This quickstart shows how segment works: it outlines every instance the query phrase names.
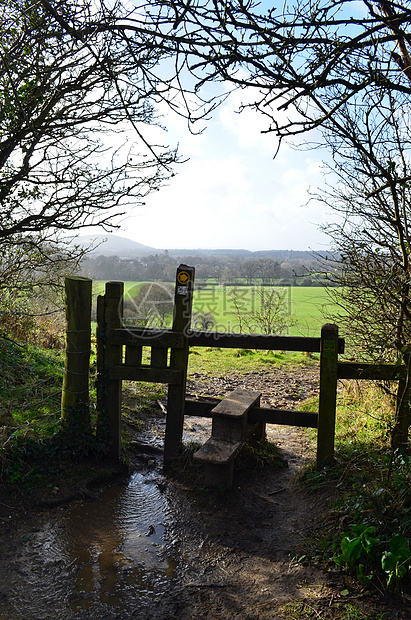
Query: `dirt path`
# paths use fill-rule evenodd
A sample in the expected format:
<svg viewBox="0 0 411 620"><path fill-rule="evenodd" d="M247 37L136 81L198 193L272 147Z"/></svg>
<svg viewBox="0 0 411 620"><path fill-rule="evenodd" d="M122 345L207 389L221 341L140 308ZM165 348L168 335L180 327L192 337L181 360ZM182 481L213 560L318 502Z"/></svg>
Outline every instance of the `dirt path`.
<svg viewBox="0 0 411 620"><path fill-rule="evenodd" d="M322 493L309 493L298 484L297 475L313 458L313 446L304 432L295 428L268 426L268 438L278 446L283 467L271 465L261 473L236 469L232 492L224 494L211 493L193 486L188 477L163 478L161 453L144 453L135 447L131 455L131 467L153 503L146 511L154 513L160 504L161 514L154 525L144 526L141 515L127 514L146 502L145 496L138 496L127 504L124 493L113 502L104 491L95 489L98 499L86 498L75 505L17 515L8 520L4 505L0 541L2 552L0 567L0 619L9 620L49 618L62 620L128 618L151 620L227 619L232 620L331 618L342 620L378 618L374 603L360 594L337 573L323 571L298 560L303 553L304 543L320 524L328 497ZM263 401L266 405L295 408L299 401L316 392L317 373L315 369L227 375L210 381L199 375L191 378L188 389L191 394L222 396L235 387L257 388L263 392ZM133 427L133 445L144 442L156 448L162 445L165 423L163 412L159 409L145 415L137 430ZM205 440L210 431L208 419L187 418L184 427L185 440ZM393 618L408 619L407 610L397 611ZM126 395L128 402L133 403L133 391L130 386ZM98 540L89 543L98 529ZM160 528L163 534L155 540Z"/></svg>

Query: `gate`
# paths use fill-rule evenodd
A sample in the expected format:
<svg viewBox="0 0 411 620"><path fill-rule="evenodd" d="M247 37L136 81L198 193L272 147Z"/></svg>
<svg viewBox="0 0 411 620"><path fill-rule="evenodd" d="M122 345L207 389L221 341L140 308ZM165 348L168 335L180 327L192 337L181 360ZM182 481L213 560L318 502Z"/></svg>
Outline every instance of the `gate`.
<svg viewBox="0 0 411 620"><path fill-rule="evenodd" d="M170 330L123 327L123 282L106 282L105 295L97 298L97 400L98 418L97 431L99 439L109 447L110 458L119 460L121 445L121 392L123 380L168 383L167 414L164 453L164 464L167 469L179 453L182 442L184 415L211 417L215 402L187 400L185 396L189 347L248 348L252 349L320 352L320 397L318 413L265 408L254 406L248 411L248 420L251 424L264 423L317 428L317 466L321 467L333 460L338 356L344 349L344 341L338 338L338 328L334 325L324 325L320 338L205 332L190 330L195 269L186 265L179 265L176 275L173 324ZM149 363L143 363L143 349L150 348Z"/></svg>

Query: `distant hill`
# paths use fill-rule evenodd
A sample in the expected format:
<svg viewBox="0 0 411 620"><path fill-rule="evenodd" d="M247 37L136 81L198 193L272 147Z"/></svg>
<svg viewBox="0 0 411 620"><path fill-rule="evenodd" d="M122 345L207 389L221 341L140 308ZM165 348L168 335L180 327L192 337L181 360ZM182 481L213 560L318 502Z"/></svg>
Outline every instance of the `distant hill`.
<svg viewBox="0 0 411 620"><path fill-rule="evenodd" d="M88 247L92 245L94 246L89 254L93 257L100 255L109 256L117 256L120 258L135 258L155 254L163 251L133 241L113 234L105 235L85 235L77 237L75 241L79 244Z"/></svg>
<svg viewBox="0 0 411 620"><path fill-rule="evenodd" d="M227 260L255 260L263 258L270 258L277 261L312 260L328 253L324 251L318 252L298 250L268 250L252 251L244 249L200 249L168 249L169 256L174 257L194 260L209 258ZM162 254L165 250L144 245L113 234L105 235L86 235L77 237L76 242L86 246L95 245L89 254L93 258L99 255L110 257L115 256L126 259L139 258L151 255Z"/></svg>

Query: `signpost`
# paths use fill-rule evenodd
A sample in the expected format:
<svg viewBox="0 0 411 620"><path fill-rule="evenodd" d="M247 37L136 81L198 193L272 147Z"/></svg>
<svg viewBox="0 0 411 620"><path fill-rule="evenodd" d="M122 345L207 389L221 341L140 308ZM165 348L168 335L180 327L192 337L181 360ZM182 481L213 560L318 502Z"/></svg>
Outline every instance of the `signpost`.
<svg viewBox="0 0 411 620"><path fill-rule="evenodd" d="M170 369L181 371L181 383L168 386L167 419L164 449L164 468L167 469L179 452L182 442L187 370L189 350L188 332L191 323L195 268L183 264L178 267L176 274L176 280L173 323L172 330L183 334L183 347L178 349L171 349Z"/></svg>

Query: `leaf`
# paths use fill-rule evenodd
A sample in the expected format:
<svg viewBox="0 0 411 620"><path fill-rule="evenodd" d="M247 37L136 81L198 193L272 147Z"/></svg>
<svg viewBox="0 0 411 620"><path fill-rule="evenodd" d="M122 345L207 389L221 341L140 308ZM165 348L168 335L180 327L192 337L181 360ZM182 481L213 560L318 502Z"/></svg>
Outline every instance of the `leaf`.
<svg viewBox="0 0 411 620"><path fill-rule="evenodd" d="M385 572L390 573L388 572L396 571L395 570L397 563L397 558L395 554L389 551L385 551L382 555L381 562L382 568Z"/></svg>
<svg viewBox="0 0 411 620"><path fill-rule="evenodd" d="M390 539L389 550L397 556L401 551L405 551L408 555L408 557L411 556L411 551L408 547L408 542L406 538L400 535L395 535Z"/></svg>

